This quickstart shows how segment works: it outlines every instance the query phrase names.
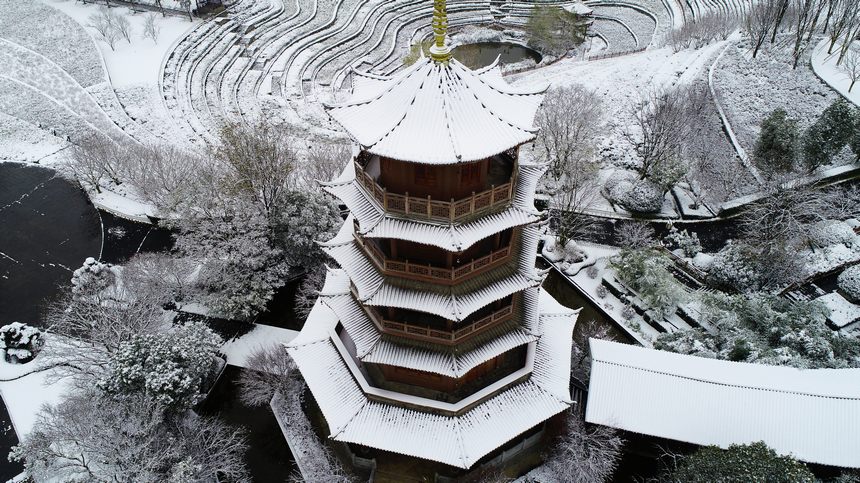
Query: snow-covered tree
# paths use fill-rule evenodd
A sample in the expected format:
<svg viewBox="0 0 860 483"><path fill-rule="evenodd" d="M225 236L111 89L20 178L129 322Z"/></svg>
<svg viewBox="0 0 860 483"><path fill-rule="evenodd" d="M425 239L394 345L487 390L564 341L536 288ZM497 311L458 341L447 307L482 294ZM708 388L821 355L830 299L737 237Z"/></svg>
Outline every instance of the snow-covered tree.
<svg viewBox="0 0 860 483"><path fill-rule="evenodd" d="M798 142L799 134L796 120L789 118L785 110L777 109L772 112L762 121L760 133L754 151L754 158L759 168L767 172L785 172L793 169L798 153Z"/></svg>
<svg viewBox="0 0 860 483"><path fill-rule="evenodd" d="M635 122L622 134L634 146L639 162L638 171L642 180L648 179L662 187L664 192L676 183L685 173L687 168L682 159L681 152L684 137L690 127L688 113L686 109L686 91L682 89L670 90L656 90L645 96L635 107L633 113Z"/></svg>
<svg viewBox="0 0 860 483"><path fill-rule="evenodd" d="M225 218L211 218L205 217L189 220L181 226L181 232L177 239L177 248L180 255L187 257L202 265L197 283L204 306L212 307L218 314L231 318L248 319L264 310L278 288L282 286L289 269L289 264L282 250L274 247L267 220L263 215L251 209L237 211L234 216Z"/></svg>
<svg viewBox="0 0 860 483"><path fill-rule="evenodd" d="M99 380L99 387L109 394L132 394L141 393L154 400L160 405L171 410L180 412L190 408L200 400L205 382L211 378L216 365L216 356L222 342L221 338L201 323L193 322L166 333L139 335L134 336L128 341L121 343L116 352L111 355L109 371Z"/></svg>
<svg viewBox="0 0 860 483"><path fill-rule="evenodd" d="M846 269L838 276L837 281L839 288L854 302L860 303L860 265L855 265Z"/></svg>
<svg viewBox="0 0 860 483"><path fill-rule="evenodd" d="M681 250L686 257L691 258L703 250L697 234L694 232L690 233L685 229L680 231L673 225L663 241L664 245L671 250Z"/></svg>
<svg viewBox="0 0 860 483"><path fill-rule="evenodd" d="M851 49L846 55L843 64L843 69L850 80L849 93L852 91L857 81L860 80L860 49Z"/></svg>
<svg viewBox="0 0 860 483"><path fill-rule="evenodd" d="M525 28L528 38L528 45L543 54L558 57L562 57L585 40L587 24L581 17L574 13L565 10L557 6L543 6L539 5L532 9Z"/></svg>
<svg viewBox="0 0 860 483"><path fill-rule="evenodd" d="M630 250L625 249L612 259L611 265L615 272L617 278L639 295L647 306L662 317L667 315L675 310L678 304L684 301L687 295L683 288L667 268L670 261L664 256L653 250L648 249Z"/></svg>
<svg viewBox="0 0 860 483"><path fill-rule="evenodd" d="M215 159L228 169L226 182L236 194L247 196L262 208L264 213L270 214L274 208L283 204L287 195L294 185L294 175L297 159L293 136L287 129L273 125L267 122L261 122L253 126L237 123L228 124L223 127L220 134L220 142L214 152Z"/></svg>
<svg viewBox="0 0 860 483"><path fill-rule="evenodd" d="M28 474L36 481L84 481L96 483L134 482L139 483L157 483L164 482L201 483L215 481L246 481L249 477L244 461L247 445L243 435L214 418L204 418L191 415L181 418L168 418L156 402L140 394L115 397L90 389L69 394L56 406L46 406L39 414L33 430L10 454L10 458L23 463Z"/></svg>
<svg viewBox="0 0 860 483"><path fill-rule="evenodd" d="M687 456L674 456L675 465L659 478L659 483L744 483L754 481L774 483L813 483L818 481L804 464L788 456L779 455L762 441L745 445L732 445L727 449L711 446L704 447Z"/></svg>
<svg viewBox="0 0 860 483"><path fill-rule="evenodd" d="M296 315L301 319L305 319L308 315L319 297L319 293L324 285L327 270L324 265L318 264L308 270L298 287L294 299Z"/></svg>
<svg viewBox="0 0 860 483"><path fill-rule="evenodd" d="M157 21L157 17L155 13L147 13L144 18L144 28L142 34L143 38L147 38L151 39L154 43L158 43L158 38L160 34L161 28Z"/></svg>
<svg viewBox="0 0 860 483"><path fill-rule="evenodd" d="M85 259L83 266L73 271L71 282L72 284L72 293L77 299L97 297L109 297L113 294L105 294L107 290L115 285L117 277L115 272L110 264L100 262L91 257Z"/></svg>
<svg viewBox="0 0 860 483"><path fill-rule="evenodd" d="M71 156L67 166L79 183L90 189L101 192L101 183L108 180L116 184L122 183L120 160L124 159L123 148L110 139L102 135L93 135L84 139L79 140L71 149Z"/></svg>
<svg viewBox="0 0 860 483"><path fill-rule="evenodd" d="M309 141L310 145L304 158L297 168L297 174L304 189L309 190L317 190L317 182L324 182L331 181L341 173L345 165L351 158L350 144L345 141L316 138Z"/></svg>
<svg viewBox="0 0 860 483"><path fill-rule="evenodd" d="M609 481L619 463L624 443L617 431L609 427L587 424L576 410L570 410L566 413L565 428L547 456L545 466L558 481L574 483L597 483Z"/></svg>
<svg viewBox="0 0 860 483"><path fill-rule="evenodd" d="M290 266L306 269L319 265L325 256L318 246L317 242L330 240L343 222L337 204L329 197L316 190L305 192L294 190L285 194L282 203L272 211L270 221L274 245L286 255Z"/></svg>
<svg viewBox="0 0 860 483"><path fill-rule="evenodd" d="M536 117L536 124L540 129L535 145L535 155L549 166L548 190L554 199L552 214L554 228L561 244L565 245L569 239L583 236L593 224L593 218L583 214L599 197L599 188L597 180L598 165L595 161L596 141L602 127L601 102L594 92L578 84L549 90Z"/></svg>
<svg viewBox="0 0 860 483"><path fill-rule="evenodd" d="M826 108L818 120L804 133L803 142L804 161L810 173L821 166L829 164L834 156L840 152L852 139L858 115L857 109L842 97Z"/></svg>
<svg viewBox="0 0 860 483"><path fill-rule="evenodd" d="M122 282L129 296L137 300L148 301L158 306L163 306L172 302L180 302L193 292L193 281L196 265L189 260L170 253L138 253L123 266L121 277Z"/></svg>

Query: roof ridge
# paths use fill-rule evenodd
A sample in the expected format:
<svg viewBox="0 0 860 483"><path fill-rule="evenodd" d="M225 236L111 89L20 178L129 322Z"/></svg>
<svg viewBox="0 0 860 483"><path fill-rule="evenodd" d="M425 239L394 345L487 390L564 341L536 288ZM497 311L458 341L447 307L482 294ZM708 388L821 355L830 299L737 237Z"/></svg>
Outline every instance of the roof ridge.
<svg viewBox="0 0 860 483"><path fill-rule="evenodd" d="M639 367L605 360L593 359L593 362L602 363L630 369L673 377L688 380L721 386L772 392L830 399L860 401L860 396L831 396L800 391L761 387L742 384L735 384L676 374L658 370ZM789 366L770 366L773 367L791 367ZM720 361L723 362L736 362L734 361ZM697 356L687 355L691 357L699 357ZM710 359L712 360L719 361L719 359Z"/></svg>

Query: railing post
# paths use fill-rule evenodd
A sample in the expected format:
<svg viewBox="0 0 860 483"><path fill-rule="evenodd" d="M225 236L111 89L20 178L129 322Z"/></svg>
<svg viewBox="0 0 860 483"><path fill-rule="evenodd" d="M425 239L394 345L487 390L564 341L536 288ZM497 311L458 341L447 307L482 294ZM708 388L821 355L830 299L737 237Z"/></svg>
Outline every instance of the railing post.
<svg viewBox="0 0 860 483"><path fill-rule="evenodd" d="M473 191L471 196L470 203L470 214L475 212L475 192Z"/></svg>
<svg viewBox="0 0 860 483"><path fill-rule="evenodd" d="M495 191L494 193L495 185L493 184L491 184L491 200L490 204L491 206L494 204L495 200L494 201L495 195Z"/></svg>
<svg viewBox="0 0 860 483"><path fill-rule="evenodd" d="M409 214L409 195L408 190L405 194L405 203L404 201L405 209L405 213L408 214Z"/></svg>
<svg viewBox="0 0 860 483"><path fill-rule="evenodd" d="M429 195L427 195L427 200L426 213L429 218L431 215L431 196Z"/></svg>
<svg viewBox="0 0 860 483"><path fill-rule="evenodd" d="M450 221L453 221L455 217L455 201L453 197L452 197L450 201L449 208L449 215Z"/></svg>
<svg viewBox="0 0 860 483"><path fill-rule="evenodd" d="M384 188L382 189L383 193L383 207L386 212L388 209L388 199L387 188Z"/></svg>

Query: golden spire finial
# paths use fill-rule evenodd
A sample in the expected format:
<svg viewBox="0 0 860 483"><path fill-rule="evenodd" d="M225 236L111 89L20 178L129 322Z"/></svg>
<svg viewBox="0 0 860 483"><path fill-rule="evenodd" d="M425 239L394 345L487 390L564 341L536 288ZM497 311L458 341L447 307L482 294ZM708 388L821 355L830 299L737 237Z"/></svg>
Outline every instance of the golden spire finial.
<svg viewBox="0 0 860 483"><path fill-rule="evenodd" d="M451 51L447 44L446 40L448 23L446 8L446 0L434 0L434 9L432 23L432 27L434 34L435 41L433 46L431 46L430 51L431 58L435 61L440 62L448 62L451 57Z"/></svg>

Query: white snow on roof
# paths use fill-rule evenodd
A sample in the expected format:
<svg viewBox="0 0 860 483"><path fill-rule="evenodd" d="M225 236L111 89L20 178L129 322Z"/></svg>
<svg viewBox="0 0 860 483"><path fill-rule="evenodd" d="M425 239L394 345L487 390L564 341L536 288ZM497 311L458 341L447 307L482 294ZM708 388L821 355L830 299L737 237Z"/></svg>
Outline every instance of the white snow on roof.
<svg viewBox="0 0 860 483"><path fill-rule="evenodd" d="M409 409L393 403L369 399L364 393L364 388L343 358L331 336L314 341L300 336L288 345L288 351L296 362L327 422L334 440L348 442L440 462L463 468L469 468L482 457L529 429L568 408L571 403L568 391L570 351L576 312L570 310L568 317L549 316L545 323L545 336L537 342L534 354L534 376L515 384L455 415L447 415L415 409L418 398L402 395L411 402ZM328 330L336 318L332 311L322 311L322 305L315 305L304 328L318 335ZM541 294L541 302L550 296Z"/></svg>
<svg viewBox="0 0 860 483"><path fill-rule="evenodd" d="M519 173L510 206L502 211L482 216L477 219L463 223L449 223L429 221L422 221L416 218L406 218L387 213L372 198L368 196L355 180L354 164L349 162L340 176L332 183L322 183L325 190L342 201L358 222L362 235L371 238L392 238L428 244L451 251L462 251L482 239L509 228L525 225L540 220L540 212L534 208L534 195L538 181L546 169L545 165L519 163Z"/></svg>
<svg viewBox="0 0 860 483"><path fill-rule="evenodd" d="M405 345L383 339L381 333L350 293L322 296L321 301L333 311L355 344L357 358L366 362L402 367L434 373L449 377L461 377L480 364L510 350L536 341L542 332L542 318L555 315L538 315L538 300L540 289L536 287L524 291L522 312L523 324L520 328L502 333L487 342L465 351L445 352L409 345ZM339 270L332 270L327 277L346 277L345 273ZM574 315L568 311L567 317Z"/></svg>
<svg viewBox="0 0 860 483"><path fill-rule="evenodd" d="M422 58L393 77L369 76L352 76L357 85L349 101L341 104L325 106L331 117L343 126L358 143L371 153L395 159L432 164L447 164L483 159L534 139L536 131L533 120L546 88L524 90L513 87L497 76L490 75L491 69L483 71L489 75L480 75L455 60L440 64L427 58Z"/></svg>
<svg viewBox="0 0 860 483"><path fill-rule="evenodd" d="M520 247L520 256L517 262L517 270L490 282L482 284L467 292L462 292L462 288L470 286L469 280L458 285L461 289L457 291L444 291L442 286L433 291L410 288L394 284L390 279L383 276L353 238L353 216L349 215L334 239L321 245L323 250L335 260L348 274L362 302L368 305L403 308L431 313L455 321L463 320L471 314L490 303L527 288L539 285L542 280L535 271L535 259L539 237L537 225L529 225L523 228Z"/></svg>
<svg viewBox="0 0 860 483"><path fill-rule="evenodd" d="M762 441L779 453L792 455L803 461L850 468L860 468L860 369L825 369L809 370L707 359L591 339L592 366L586 417L586 421L635 432L702 445L716 445L720 447Z"/></svg>
<svg viewBox="0 0 860 483"><path fill-rule="evenodd" d="M836 327L843 328L859 320L860 320L860 306L852 303L838 293L834 292L817 298L816 300L825 304L831 312L828 318Z"/></svg>
<svg viewBox="0 0 860 483"><path fill-rule="evenodd" d="M592 9L585 5L577 2L563 7L565 11L579 15L585 16L590 15L594 12Z"/></svg>

